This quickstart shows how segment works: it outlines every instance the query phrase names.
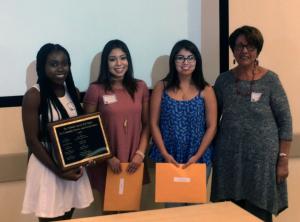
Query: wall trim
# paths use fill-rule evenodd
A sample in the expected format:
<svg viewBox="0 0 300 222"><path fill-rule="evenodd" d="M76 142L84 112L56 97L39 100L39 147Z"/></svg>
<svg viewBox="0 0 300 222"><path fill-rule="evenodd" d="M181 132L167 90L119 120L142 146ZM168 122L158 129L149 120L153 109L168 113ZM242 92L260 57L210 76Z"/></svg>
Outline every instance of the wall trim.
<svg viewBox="0 0 300 222"><path fill-rule="evenodd" d="M220 73L227 71L229 68L229 44L228 40L229 32L229 1L227 0L219 0L219 20L220 40Z"/></svg>

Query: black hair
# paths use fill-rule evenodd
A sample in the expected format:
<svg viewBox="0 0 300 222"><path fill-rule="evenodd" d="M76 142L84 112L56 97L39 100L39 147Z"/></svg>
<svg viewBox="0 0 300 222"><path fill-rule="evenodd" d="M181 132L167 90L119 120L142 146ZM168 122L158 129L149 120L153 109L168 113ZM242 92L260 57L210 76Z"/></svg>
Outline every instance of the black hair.
<svg viewBox="0 0 300 222"><path fill-rule="evenodd" d="M229 38L229 44L232 51L233 52L234 50L237 38L241 35L244 35L248 43L249 44L254 46L257 50L257 55L259 55L262 49L264 41L263 37L261 33L256 27L248 26L243 26L236 29L236 30L232 32Z"/></svg>
<svg viewBox="0 0 300 222"><path fill-rule="evenodd" d="M103 84L106 91L111 91L113 82L112 75L109 70L108 63L108 59L109 55L113 49L119 48L120 49L126 54L126 56L128 63L128 69L126 72L122 81L122 83L125 88L130 95L133 100L134 100L134 94L137 90L137 82L133 75L133 68L131 56L128 48L126 44L120 40L116 39L108 42L104 47L102 52L100 70L98 78L96 82L96 83L101 84Z"/></svg>
<svg viewBox="0 0 300 222"><path fill-rule="evenodd" d="M45 71L45 67L49 53L61 51L66 55L69 67L71 66L71 62L70 57L68 52L65 48L58 44L47 43L41 47L37 54L36 61L36 69L38 77L37 83L39 84L40 88L40 108L39 112L41 115L41 128L42 132L41 136L44 140L48 140L48 134L47 127L48 123L53 121L53 116L52 112L51 105L52 104L55 110L60 113L63 120L69 118L67 112L55 94L51 86L51 82L48 78ZM68 92L74 104L77 111L78 115L83 113L83 110L80 104L77 91L73 79L72 74L70 69L65 81ZM49 109L50 111L50 120L49 117Z"/></svg>
<svg viewBox="0 0 300 222"><path fill-rule="evenodd" d="M196 61L196 65L195 69L192 74L192 80L195 85L200 91L204 89L208 84L205 80L203 75L202 64L202 59L199 51L195 44L188 40L181 40L176 43L172 49L169 60L169 72L165 78L162 80L166 82L166 89L172 88L176 88L178 89L180 88L180 84L178 74L176 67L175 62L176 57L180 50L184 49L191 52L194 56Z"/></svg>

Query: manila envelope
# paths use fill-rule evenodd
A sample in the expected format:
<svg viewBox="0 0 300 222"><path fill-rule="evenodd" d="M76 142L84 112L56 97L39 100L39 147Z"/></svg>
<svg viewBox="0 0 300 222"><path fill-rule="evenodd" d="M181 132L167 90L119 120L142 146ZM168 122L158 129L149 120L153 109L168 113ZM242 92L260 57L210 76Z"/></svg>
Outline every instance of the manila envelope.
<svg viewBox="0 0 300 222"><path fill-rule="evenodd" d="M135 173L131 174L127 173L126 168L127 170L128 163L121 163L122 172L119 174L114 174L108 166L107 171L106 182L104 200L103 211L138 211L140 208L142 185L144 165L142 163Z"/></svg>
<svg viewBox="0 0 300 222"><path fill-rule="evenodd" d="M182 169L182 163L179 168L170 163L156 163L155 202L166 202L189 203L204 203L207 201L206 184L206 164L193 164L186 168L187 169Z"/></svg>

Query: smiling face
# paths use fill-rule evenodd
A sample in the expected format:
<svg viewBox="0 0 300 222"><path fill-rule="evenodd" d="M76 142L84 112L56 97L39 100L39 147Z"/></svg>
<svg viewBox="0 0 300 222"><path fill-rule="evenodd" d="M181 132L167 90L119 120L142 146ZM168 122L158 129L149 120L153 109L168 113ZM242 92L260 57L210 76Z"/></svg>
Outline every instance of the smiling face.
<svg viewBox="0 0 300 222"><path fill-rule="evenodd" d="M255 46L249 44L245 36L243 35L239 35L236 40L233 52L235 59L240 66L246 66L253 65L258 55Z"/></svg>
<svg viewBox="0 0 300 222"><path fill-rule="evenodd" d="M70 71L70 66L68 60L68 59L65 53L61 51L54 51L48 55L45 66L45 71L46 75L51 82L56 85L63 85Z"/></svg>
<svg viewBox="0 0 300 222"><path fill-rule="evenodd" d="M192 74L194 71L196 66L196 62L195 57L191 52L185 49L181 49L175 57L175 63L176 69L179 75L192 75Z"/></svg>
<svg viewBox="0 0 300 222"><path fill-rule="evenodd" d="M110 72L114 79L123 79L126 72L127 72L128 68L128 62L127 58L126 53L119 48L114 48L110 53L108 57L108 66L109 72Z"/></svg>

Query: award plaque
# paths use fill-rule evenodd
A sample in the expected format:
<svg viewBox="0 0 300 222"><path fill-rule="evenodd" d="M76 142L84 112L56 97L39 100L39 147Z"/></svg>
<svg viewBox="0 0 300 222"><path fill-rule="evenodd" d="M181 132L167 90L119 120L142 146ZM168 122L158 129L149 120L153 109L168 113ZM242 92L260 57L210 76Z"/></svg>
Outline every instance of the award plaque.
<svg viewBox="0 0 300 222"><path fill-rule="evenodd" d="M49 123L49 130L52 144L56 152L56 156L59 164L63 171L80 166L88 163L95 160L95 161L107 159L111 156L111 152L107 141L102 123L99 112L91 114L83 115L67 119Z"/></svg>

